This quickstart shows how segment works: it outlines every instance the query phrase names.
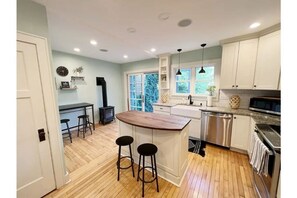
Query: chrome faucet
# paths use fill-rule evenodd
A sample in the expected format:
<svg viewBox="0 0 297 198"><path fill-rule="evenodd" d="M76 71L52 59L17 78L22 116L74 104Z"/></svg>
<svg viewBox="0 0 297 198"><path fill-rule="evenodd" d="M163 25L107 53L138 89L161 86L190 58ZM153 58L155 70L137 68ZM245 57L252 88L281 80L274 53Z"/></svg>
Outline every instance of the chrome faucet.
<svg viewBox="0 0 297 198"><path fill-rule="evenodd" d="M190 99L189 104L192 105L193 104L192 97L190 94L188 97L189 101Z"/></svg>

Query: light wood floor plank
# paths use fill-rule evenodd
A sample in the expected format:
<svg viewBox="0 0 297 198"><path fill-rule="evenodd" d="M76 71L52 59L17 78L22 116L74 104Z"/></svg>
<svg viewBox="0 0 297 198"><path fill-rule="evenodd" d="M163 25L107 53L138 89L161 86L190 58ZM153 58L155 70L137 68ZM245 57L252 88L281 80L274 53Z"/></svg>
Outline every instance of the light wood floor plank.
<svg viewBox="0 0 297 198"><path fill-rule="evenodd" d="M68 198L85 197L83 198L106 197L114 197L118 198L127 197L141 197L141 181L137 182L137 175L138 165L134 164L135 178L133 178L131 169L121 170L120 181L117 181L117 170L116 165L118 148L114 141L118 136L119 126L115 122L105 125L96 125L96 129L92 135L88 132L85 140L80 133L80 137L76 137L76 131L72 131L73 137L73 143L70 143L69 139L64 139L64 147L65 161L67 169L70 174L71 182L45 196L55 198L59 197ZM247 155L231 151L208 143L205 150L206 154L205 158L193 153L189 153L189 165L188 170L180 187L177 187L169 182L159 177L159 194L156 190L156 182L145 184L145 197L159 198L186 197L193 198L202 197L217 198L226 197L256 197L253 185L252 169L249 164ZM130 160L124 160L120 163L124 165L130 164ZM145 171L145 177L151 176L151 172Z"/></svg>

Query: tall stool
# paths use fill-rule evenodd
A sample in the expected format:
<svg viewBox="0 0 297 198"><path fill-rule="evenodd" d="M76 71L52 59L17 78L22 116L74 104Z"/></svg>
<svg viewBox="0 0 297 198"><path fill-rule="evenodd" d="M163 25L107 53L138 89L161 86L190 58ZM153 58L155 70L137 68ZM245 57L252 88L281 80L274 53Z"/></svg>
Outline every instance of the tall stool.
<svg viewBox="0 0 297 198"><path fill-rule="evenodd" d="M117 163L118 175L117 179L119 182L120 176L120 169L127 169L131 167L132 167L132 171L133 177L135 177L134 174L134 165L133 167L134 161L132 157L131 146L134 140L133 137L129 136L122 136L116 139L116 143L119 147L118 158ZM129 148L130 156L122 156L121 158L121 146L127 146L128 144ZM124 158L130 158L131 162L131 164L129 166L125 167L121 167L120 164L121 159L123 159Z"/></svg>
<svg viewBox="0 0 297 198"><path fill-rule="evenodd" d="M68 134L69 139L70 137L70 141L72 144L72 138L68 123L70 120L68 119L61 119L60 121L60 125L61 124L65 123L67 128L67 131L69 132L63 133L64 128L63 130L62 128L62 135Z"/></svg>
<svg viewBox="0 0 297 198"><path fill-rule="evenodd" d="M78 117L78 130L77 137L79 137L79 132L81 132L80 129L80 120L82 119L83 128L82 129L83 134L83 138L85 138L85 134L87 130L87 128L89 128L91 132L92 135L91 123L90 125L89 119L89 115L81 115L79 116Z"/></svg>
<svg viewBox="0 0 297 198"><path fill-rule="evenodd" d="M139 178L142 182L142 197L144 197L144 183L150 183L156 180L157 190L157 192L159 192L158 179L157 171L156 160L155 154L157 153L158 149L154 144L149 143L145 143L138 146L137 150L140 155L139 157L138 172L137 181L139 181ZM152 175L153 179L149 181L145 181L144 172L145 172L145 168L151 168L152 170ZM145 166L145 156L150 156L151 158L151 166ZM143 157L142 166L142 168L140 168L141 161L141 157ZM142 170L142 178L139 177L139 174Z"/></svg>

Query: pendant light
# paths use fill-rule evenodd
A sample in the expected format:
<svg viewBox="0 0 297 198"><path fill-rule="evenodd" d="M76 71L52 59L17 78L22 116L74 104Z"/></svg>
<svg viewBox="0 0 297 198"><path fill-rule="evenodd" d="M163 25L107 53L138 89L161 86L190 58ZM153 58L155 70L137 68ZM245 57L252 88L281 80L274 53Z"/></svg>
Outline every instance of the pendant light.
<svg viewBox="0 0 297 198"><path fill-rule="evenodd" d="M176 74L178 76L182 75L181 71L180 70L180 52L183 50L181 49L177 49L177 50L179 53L179 66L178 70Z"/></svg>
<svg viewBox="0 0 297 198"><path fill-rule="evenodd" d="M207 45L204 43L200 45L202 46L200 47L203 47L202 56L202 65L200 70L199 73L205 73L205 70L203 69L203 65L204 51L204 47Z"/></svg>

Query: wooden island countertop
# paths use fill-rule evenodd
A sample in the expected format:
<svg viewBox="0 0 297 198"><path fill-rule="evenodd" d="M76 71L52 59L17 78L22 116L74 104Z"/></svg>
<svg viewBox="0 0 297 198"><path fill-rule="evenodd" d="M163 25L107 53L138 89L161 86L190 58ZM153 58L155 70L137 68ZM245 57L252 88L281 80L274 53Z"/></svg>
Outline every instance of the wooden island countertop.
<svg viewBox="0 0 297 198"><path fill-rule="evenodd" d="M116 114L117 119L128 124L141 127L153 129L164 130L180 131L184 129L189 123L191 120L187 118L177 117L179 116L165 115L147 112L133 111L127 111L120 113Z"/></svg>

